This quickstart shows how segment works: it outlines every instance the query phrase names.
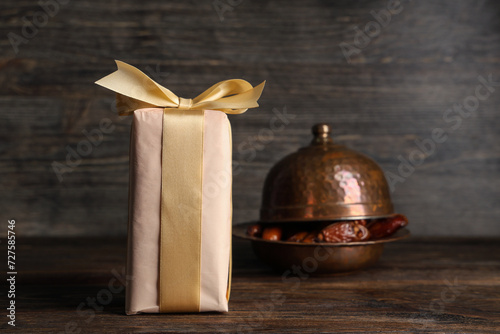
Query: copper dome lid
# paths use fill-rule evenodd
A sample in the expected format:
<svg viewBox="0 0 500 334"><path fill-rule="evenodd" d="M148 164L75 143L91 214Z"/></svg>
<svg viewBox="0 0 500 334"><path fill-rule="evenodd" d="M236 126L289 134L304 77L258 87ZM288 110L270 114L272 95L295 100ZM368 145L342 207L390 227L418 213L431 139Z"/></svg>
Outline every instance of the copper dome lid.
<svg viewBox="0 0 500 334"><path fill-rule="evenodd" d="M382 170L373 160L362 154L341 145L335 144L330 136L331 127L326 124L318 124L312 127L314 138L309 146L302 148L279 161L269 172L264 185L262 205L260 213L261 221L275 222L284 221L332 220L341 219L353 219L388 216L394 213L387 182Z"/></svg>

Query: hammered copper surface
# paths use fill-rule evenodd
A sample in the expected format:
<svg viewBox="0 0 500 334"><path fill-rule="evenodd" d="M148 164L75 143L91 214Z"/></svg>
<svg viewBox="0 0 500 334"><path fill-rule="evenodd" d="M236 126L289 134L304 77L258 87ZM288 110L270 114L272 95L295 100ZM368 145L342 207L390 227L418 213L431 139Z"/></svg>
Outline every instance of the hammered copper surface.
<svg viewBox="0 0 500 334"><path fill-rule="evenodd" d="M335 144L330 136L331 128L326 124L317 124L312 129L314 138L309 146L287 156L276 164L269 173L265 181L260 216L261 221L289 221L349 219L365 217L377 217L386 216L394 213L387 182L382 170L373 160L362 154L341 145Z"/></svg>

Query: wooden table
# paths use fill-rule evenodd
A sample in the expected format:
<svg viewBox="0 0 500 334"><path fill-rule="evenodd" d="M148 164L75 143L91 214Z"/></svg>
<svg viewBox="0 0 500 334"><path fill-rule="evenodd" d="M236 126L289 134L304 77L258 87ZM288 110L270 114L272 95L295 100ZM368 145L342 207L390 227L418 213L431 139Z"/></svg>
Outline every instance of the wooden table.
<svg viewBox="0 0 500 334"><path fill-rule="evenodd" d="M272 271L255 258L248 242L234 240L234 271L229 313L124 316L124 288L118 284L125 263L126 243L125 239L28 239L19 237L17 247L17 259L16 304L17 308L16 333L48 332L62 333L151 332L298 332L314 333L323 332L462 332L500 332L500 239L412 239L388 245L381 260L375 267L350 275L327 277L299 277L294 280ZM13 332L3 315L0 329ZM5 252L5 240L1 240L0 248Z"/></svg>

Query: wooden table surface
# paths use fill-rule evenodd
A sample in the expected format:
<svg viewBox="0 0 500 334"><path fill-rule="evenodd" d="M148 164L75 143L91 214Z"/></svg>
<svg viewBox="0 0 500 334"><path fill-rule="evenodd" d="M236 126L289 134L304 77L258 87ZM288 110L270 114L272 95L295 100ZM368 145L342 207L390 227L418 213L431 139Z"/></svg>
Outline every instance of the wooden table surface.
<svg viewBox="0 0 500 334"><path fill-rule="evenodd" d="M125 264L126 243L125 239L18 239L17 245L17 266L16 297L17 317L15 330L8 326L5 315L0 326L1 331L21 333L52 332L57 333L97 333L118 332L123 333L184 332L266 332L270 333L299 332L303 333L334 332L352 333L367 332L500 332L500 239L423 239L413 238L386 246L385 252L377 265L364 271L344 276L283 278L281 273L274 272L254 258L249 242L234 240L234 271L229 313L124 316L124 288L116 284ZM1 240L0 247L5 251L5 240ZM113 294L108 288L112 282ZM7 289L4 284L1 295Z"/></svg>

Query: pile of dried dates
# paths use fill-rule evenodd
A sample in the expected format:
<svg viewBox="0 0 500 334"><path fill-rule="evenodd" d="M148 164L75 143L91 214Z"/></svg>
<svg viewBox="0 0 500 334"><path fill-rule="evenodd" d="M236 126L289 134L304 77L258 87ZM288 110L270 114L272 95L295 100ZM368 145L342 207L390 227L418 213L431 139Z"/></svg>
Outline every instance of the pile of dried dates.
<svg viewBox="0 0 500 334"><path fill-rule="evenodd" d="M249 226L247 233L250 236L275 241L283 241L309 243L327 242L328 243L342 243L382 239L395 233L398 229L407 225L408 221L404 215L398 214L387 218L339 221L314 230L306 229L304 225L300 227L294 226L286 226L291 224L272 225L266 224L257 224Z"/></svg>

